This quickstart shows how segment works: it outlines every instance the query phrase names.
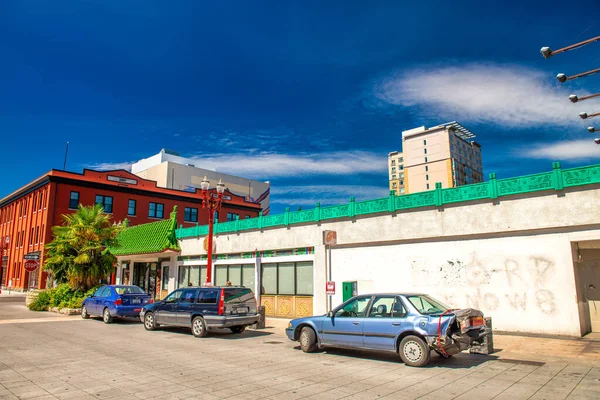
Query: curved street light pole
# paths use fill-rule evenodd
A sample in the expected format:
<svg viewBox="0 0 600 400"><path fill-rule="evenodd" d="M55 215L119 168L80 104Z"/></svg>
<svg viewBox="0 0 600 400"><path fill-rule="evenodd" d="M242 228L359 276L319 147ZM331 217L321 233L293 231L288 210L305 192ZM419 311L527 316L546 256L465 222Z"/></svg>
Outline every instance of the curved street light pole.
<svg viewBox="0 0 600 400"><path fill-rule="evenodd" d="M600 112L595 113L591 114L589 114L584 112L580 112L579 115L581 119L587 119L595 117L600 116Z"/></svg>
<svg viewBox="0 0 600 400"><path fill-rule="evenodd" d="M578 74L570 76L565 76L567 75L563 73L559 73L557 76L557 80L562 83L566 82L567 81L572 80L591 75L595 74L600 72L600 68L597 69L588 71Z"/></svg>
<svg viewBox="0 0 600 400"><path fill-rule="evenodd" d="M581 47L596 41L600 41L600 36L592 38L575 44L553 51L550 47L542 47L540 51L543 57L547 59L554 55Z"/></svg>
<svg viewBox="0 0 600 400"><path fill-rule="evenodd" d="M573 103L578 103L576 102L582 101L600 96L600 92L596 94L580 97L578 96L573 94L569 96L569 100Z"/></svg>
<svg viewBox="0 0 600 400"><path fill-rule="evenodd" d="M213 236L214 215L215 211L219 211L221 207L223 194L225 186L221 179L219 181L216 186L217 197L215 197L212 192L209 192L210 182L205 175L200 185L201 189L202 208L208 210L208 221L209 227L207 249L207 273L205 286L212 286L212 270Z"/></svg>

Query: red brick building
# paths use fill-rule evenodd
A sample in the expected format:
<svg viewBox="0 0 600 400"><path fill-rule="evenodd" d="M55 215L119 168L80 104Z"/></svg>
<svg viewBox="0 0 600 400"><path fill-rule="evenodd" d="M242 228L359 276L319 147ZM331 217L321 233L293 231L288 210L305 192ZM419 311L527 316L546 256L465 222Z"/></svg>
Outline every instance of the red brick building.
<svg viewBox="0 0 600 400"><path fill-rule="evenodd" d="M41 266L44 260L44 245L52 240L51 226L63 224L62 215L74 212L79 204L87 205L102 204L113 221L117 223L127 218L132 226L168 218L174 206L178 206L177 222L185 227L208 224L208 211L203 210L199 192L195 191L191 192L157 187L156 182L141 178L125 170L103 171L84 170L82 174L57 170L51 171L0 200L0 239L6 248L2 255L2 267L0 271L0 286L6 288L10 282L12 287L17 290L32 288L45 288L47 273L40 268L32 272L25 271L25 256L34 257L39 254ZM261 209L260 204L249 202L243 197L232 194L226 188L223 198L222 208L218 215L218 221L223 222L238 218L242 219L258 216ZM5 239L9 239L8 246Z"/></svg>

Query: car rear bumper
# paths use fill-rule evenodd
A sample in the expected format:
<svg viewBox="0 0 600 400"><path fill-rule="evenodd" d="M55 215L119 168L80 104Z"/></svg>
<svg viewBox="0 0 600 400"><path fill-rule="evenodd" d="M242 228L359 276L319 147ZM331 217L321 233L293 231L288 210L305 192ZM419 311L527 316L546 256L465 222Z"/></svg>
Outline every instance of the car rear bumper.
<svg viewBox="0 0 600 400"><path fill-rule="evenodd" d="M238 316L204 316L207 327L212 328L227 328L235 326L247 326L252 325L258 322L260 318L259 314L254 315Z"/></svg>
<svg viewBox="0 0 600 400"><path fill-rule="evenodd" d="M111 315L114 317L130 317L135 318L139 317L142 308L141 304L140 306L117 306L113 309L111 311Z"/></svg>

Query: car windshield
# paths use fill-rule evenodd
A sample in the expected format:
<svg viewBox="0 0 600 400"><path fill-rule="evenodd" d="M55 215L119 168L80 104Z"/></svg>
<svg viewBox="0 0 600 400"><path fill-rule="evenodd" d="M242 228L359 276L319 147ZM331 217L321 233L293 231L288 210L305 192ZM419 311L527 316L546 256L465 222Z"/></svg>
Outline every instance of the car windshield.
<svg viewBox="0 0 600 400"><path fill-rule="evenodd" d="M118 295L127 294L144 294L145 292L140 288L136 286L117 286L114 288Z"/></svg>
<svg viewBox="0 0 600 400"><path fill-rule="evenodd" d="M427 315L442 313L445 311L450 309L450 307L428 296L424 295L412 295L406 297L412 305L422 314Z"/></svg>

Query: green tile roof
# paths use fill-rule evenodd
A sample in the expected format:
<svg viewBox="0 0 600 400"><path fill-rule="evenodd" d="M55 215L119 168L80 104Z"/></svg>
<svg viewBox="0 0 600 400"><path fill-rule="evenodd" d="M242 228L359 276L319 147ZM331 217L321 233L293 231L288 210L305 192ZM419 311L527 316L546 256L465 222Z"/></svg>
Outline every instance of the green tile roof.
<svg viewBox="0 0 600 400"><path fill-rule="evenodd" d="M180 251L175 232L177 224L176 217L177 206L176 206L168 219L150 223L127 227L118 234L116 238L120 245L107 249L115 256L156 253L163 252L169 250Z"/></svg>

